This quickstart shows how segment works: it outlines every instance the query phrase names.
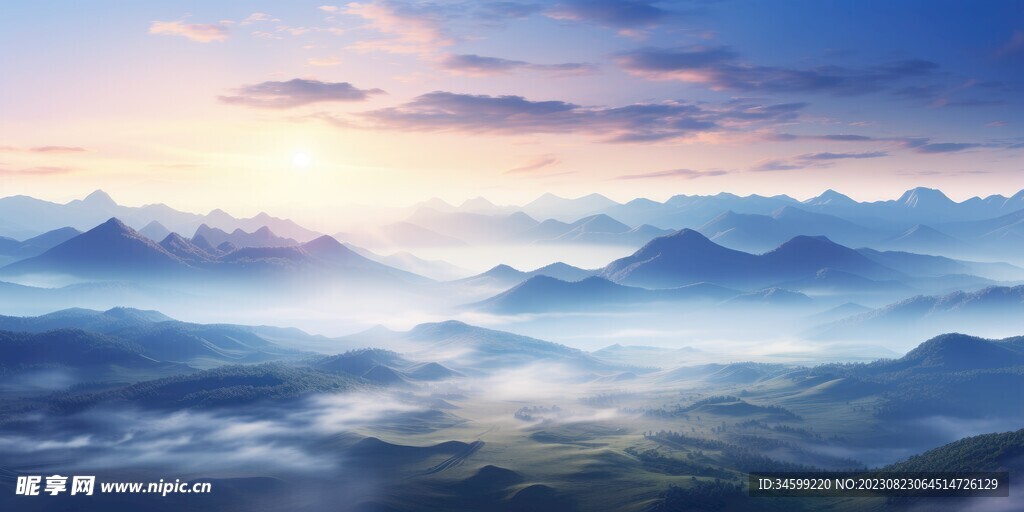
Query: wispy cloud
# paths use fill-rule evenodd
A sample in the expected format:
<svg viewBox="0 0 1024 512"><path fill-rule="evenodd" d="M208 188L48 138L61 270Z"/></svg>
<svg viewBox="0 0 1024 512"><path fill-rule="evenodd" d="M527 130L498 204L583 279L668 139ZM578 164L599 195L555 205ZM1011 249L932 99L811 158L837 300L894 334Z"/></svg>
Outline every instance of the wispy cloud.
<svg viewBox="0 0 1024 512"><path fill-rule="evenodd" d="M648 47L620 54L616 60L627 72L652 80L673 80L704 85L715 90L728 90L744 92L799 92L854 96L891 89L904 80L930 76L939 68L936 63L924 60L908 60L892 62L867 68L855 69L831 65L805 68L791 68L756 65L742 60L738 53L725 46L690 46L673 48Z"/></svg>
<svg viewBox="0 0 1024 512"><path fill-rule="evenodd" d="M225 41L228 37L228 28L223 24L190 24L180 20L176 21L153 21L149 29L149 34L160 35L181 36L193 41L202 43L217 42Z"/></svg>
<svg viewBox="0 0 1024 512"><path fill-rule="evenodd" d="M689 180L705 177L721 176L729 174L729 171L718 169L701 171L683 168L644 173L623 175L618 176L612 179L619 180L639 180L669 178L679 178Z"/></svg>
<svg viewBox="0 0 1024 512"><path fill-rule="evenodd" d="M805 168L806 166L791 160L783 159L767 159L759 161L751 170L755 172L766 172L781 171L796 170Z"/></svg>
<svg viewBox="0 0 1024 512"><path fill-rule="evenodd" d="M861 159L879 158L888 156L888 153L881 151L877 151L873 152L838 153L830 152L824 152L801 155L797 159L810 161L817 160Z"/></svg>
<svg viewBox="0 0 1024 512"><path fill-rule="evenodd" d="M256 12L251 14L241 21L239 25L248 25L263 22L276 22L281 21L266 13Z"/></svg>
<svg viewBox="0 0 1024 512"><path fill-rule="evenodd" d="M482 19L492 21L500 21L520 19L524 19L543 10L543 6L536 3L529 3L509 1L496 1L483 3L478 5L479 11L475 13L476 17Z"/></svg>
<svg viewBox="0 0 1024 512"><path fill-rule="evenodd" d="M289 81L269 81L241 87L235 90L233 95L226 95L217 97L221 102L229 104L263 108L281 109L326 102L354 102L363 101L376 94L384 94L381 89L360 89L347 82L332 83L306 79L293 79Z"/></svg>
<svg viewBox="0 0 1024 512"><path fill-rule="evenodd" d="M339 65L342 61L336 57L315 57L307 59L307 64L318 67L330 67Z"/></svg>
<svg viewBox="0 0 1024 512"><path fill-rule="evenodd" d="M1024 30L1016 30L1004 44L997 49L996 54L999 57L1008 57L1024 53Z"/></svg>
<svg viewBox="0 0 1024 512"><path fill-rule="evenodd" d="M638 29L645 29L663 22L670 16L671 12L658 6L658 2L639 0L569 0L557 3L545 11L546 15L554 19L575 21L589 23L614 29L625 35L636 35Z"/></svg>
<svg viewBox="0 0 1024 512"><path fill-rule="evenodd" d="M444 57L439 64L444 69L454 73L470 76L493 76L513 73L519 71L531 71L543 73L552 76L574 76L592 74L597 71L597 67L591 64L579 63L545 64L535 64L523 61L483 56L472 54L451 54Z"/></svg>
<svg viewBox="0 0 1024 512"><path fill-rule="evenodd" d="M761 160L751 170L757 172L784 171L808 168L826 168L834 166L837 160L855 160L881 158L888 157L889 153L885 151L873 151L869 152L824 152L803 154L790 158L777 158Z"/></svg>
<svg viewBox="0 0 1024 512"><path fill-rule="evenodd" d="M958 152L983 146L982 144L974 143L928 143L914 148L914 151L926 154Z"/></svg>
<svg viewBox="0 0 1024 512"><path fill-rule="evenodd" d="M562 101L532 101L520 96L472 95L437 91L422 95L401 105L357 114L369 127L411 131L455 131L468 133L517 135L541 133L579 133L600 136L607 142L654 142L685 138L702 133L729 129L733 126L775 122L792 119L803 104L763 105L744 103L731 104L715 109L705 106L675 101L635 104L619 107L588 107ZM322 115L318 117L347 126L352 126L347 120Z"/></svg>
<svg viewBox="0 0 1024 512"><path fill-rule="evenodd" d="M0 151L9 152L22 152L45 153L77 153L88 152L89 150L83 147L69 146L48 145L46 146L40 146L24 148L5 146L0 147Z"/></svg>
<svg viewBox="0 0 1024 512"><path fill-rule="evenodd" d="M361 18L367 22L367 27L387 36L383 38L360 40L349 47L352 49L366 51L380 51L404 54L424 54L433 53L446 46L454 44L454 39L444 31L442 22L444 18L434 5L416 6L381 0L363 3L356 2L348 3L343 13Z"/></svg>
<svg viewBox="0 0 1024 512"><path fill-rule="evenodd" d="M506 170L503 174L523 174L534 173L542 169L557 165L560 161L557 155L551 154L547 154L538 156L532 159L524 165Z"/></svg>
<svg viewBox="0 0 1024 512"><path fill-rule="evenodd" d="M972 142L932 142L931 138L906 136L902 137L878 137L850 134L806 135L798 135L783 133L770 133L765 135L763 139L777 141L794 141L798 140L844 142L859 143L878 143L887 144L889 149L903 149L922 154L953 153L978 148L1012 148L1013 144L1006 141L992 141L984 143ZM849 158L875 158L888 156L888 152L881 151L868 152L836 153L825 152L809 155L803 155L799 158L806 160L823 160ZM990 126L1002 126L998 124L993 125Z"/></svg>
<svg viewBox="0 0 1024 512"><path fill-rule="evenodd" d="M70 173L74 170L67 167L45 166L39 166L35 167L20 168L16 169L0 167L0 175L9 176L34 176L57 175Z"/></svg>

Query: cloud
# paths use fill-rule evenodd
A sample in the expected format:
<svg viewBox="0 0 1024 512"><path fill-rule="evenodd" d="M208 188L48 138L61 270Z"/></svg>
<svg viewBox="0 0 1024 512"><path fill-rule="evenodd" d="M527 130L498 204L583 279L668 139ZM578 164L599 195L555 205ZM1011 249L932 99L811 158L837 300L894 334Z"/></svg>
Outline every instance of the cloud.
<svg viewBox="0 0 1024 512"><path fill-rule="evenodd" d="M597 69L595 65L578 63L548 64L534 64L522 61L468 54L450 54L443 58L440 63L441 68L454 73L470 76L492 76L512 73L523 70L540 72L556 76L563 76L593 74Z"/></svg>
<svg viewBox="0 0 1024 512"><path fill-rule="evenodd" d="M614 29L625 30L639 29L654 26L665 20L672 13L657 6L655 2L639 0L570 0L557 3L544 13L549 17L560 20L569 20L590 23Z"/></svg>
<svg viewBox="0 0 1024 512"><path fill-rule="evenodd" d="M255 12L250 15L240 22L241 25L247 25L262 22L277 22L281 20L274 18L270 15L265 13L259 12Z"/></svg>
<svg viewBox="0 0 1024 512"><path fill-rule="evenodd" d="M499 1L497 2L488 2L478 6L480 10L475 14L479 18L492 21L502 21L512 19L524 19L542 10L543 6L533 3L525 3L506 1Z"/></svg>
<svg viewBox="0 0 1024 512"><path fill-rule="evenodd" d="M809 140L820 140L858 143L862 142L885 143L889 148L905 149L924 154L947 153L957 152L977 148L1014 148L1011 144L1001 141L982 143L950 142L933 143L930 138L922 137L876 137L848 134L810 135L798 135L782 133L772 133L764 136L765 140L782 141ZM846 158L875 158L888 156L888 152L880 151L856 153L820 153L796 157L803 160L832 160Z"/></svg>
<svg viewBox="0 0 1024 512"><path fill-rule="evenodd" d="M65 146L50 145L46 146L39 146L27 148L20 148L7 146L0 147L0 151L9 152L22 152L24 151L36 153L47 153L51 154L58 153L75 153L88 152L89 150L83 147L71 146Z"/></svg>
<svg viewBox="0 0 1024 512"><path fill-rule="evenodd" d="M803 104L762 105L748 102L732 102L722 105L700 105L678 101L633 104L619 107L583 106L558 100L533 101L520 96L491 96L434 91L397 106L343 116L321 113L310 116L345 128L388 129L404 131L448 132L512 135L575 133L598 136L605 142L641 143L675 140L724 131L746 130L761 124L789 121L797 117Z"/></svg>
<svg viewBox="0 0 1024 512"><path fill-rule="evenodd" d="M29 151L40 153L72 153L87 152L88 150L82 147L60 146L41 146L29 148Z"/></svg>
<svg viewBox="0 0 1024 512"><path fill-rule="evenodd" d="M538 156L521 166L506 170L503 174L520 174L533 173L544 168L556 165L561 161L556 154L547 154Z"/></svg>
<svg viewBox="0 0 1024 512"><path fill-rule="evenodd" d="M1019 54L1024 52L1024 30L1016 30L1011 36L1008 41L999 47L996 52L996 57L1007 57Z"/></svg>
<svg viewBox="0 0 1024 512"><path fill-rule="evenodd" d="M434 5L415 6L380 0L366 3L355 2L347 4L345 14L359 17L367 21L367 27L390 37L378 39L362 40L350 45L350 49L366 51L380 51L403 54L427 54L436 52L442 47L454 44L454 39L445 32L442 26L443 16Z"/></svg>
<svg viewBox="0 0 1024 512"><path fill-rule="evenodd" d="M825 152L804 154L792 158L782 159L771 159L763 160L750 170L757 172L784 171L811 168L826 168L834 166L836 160L853 159L869 159L886 157L890 154L881 150L871 152L855 152L845 153Z"/></svg>
<svg viewBox="0 0 1024 512"><path fill-rule="evenodd" d="M161 21L153 21L149 29L149 33L156 35L168 35L184 37L196 42L204 43L225 41L228 37L228 31L227 27L221 24L189 24L179 20L167 22Z"/></svg>
<svg viewBox="0 0 1024 512"><path fill-rule="evenodd" d="M878 140L869 136L850 134L828 134L817 137L824 140L850 142L864 142Z"/></svg>
<svg viewBox="0 0 1024 512"><path fill-rule="evenodd" d="M359 89L347 82L332 83L306 79L293 79L286 82L270 81L244 86L235 90L234 95L217 97L223 103L253 107L281 109L326 102L351 102L364 101L372 95L385 93L379 89Z"/></svg>
<svg viewBox="0 0 1024 512"><path fill-rule="evenodd" d="M675 102L652 104L638 104L614 108L590 108L561 101L531 101L519 96L469 95L438 91L422 95L403 105L364 113L360 116L377 127L416 131L455 131L471 133L521 134L538 133L583 133L605 136L612 142L633 142L663 140L684 137L701 131L719 128L713 114L693 105Z"/></svg>
<svg viewBox="0 0 1024 512"><path fill-rule="evenodd" d="M914 147L914 151L926 154L958 152L983 146L982 144L972 143L929 143Z"/></svg>
<svg viewBox="0 0 1024 512"><path fill-rule="evenodd" d="M0 175L7 176L32 176L55 175L66 174L74 171L73 169L65 167L43 166L36 167L13 169L0 167Z"/></svg>
<svg viewBox="0 0 1024 512"><path fill-rule="evenodd" d="M700 171L689 169L682 168L678 169L674 169L637 174L622 175L612 178L616 180L636 180L647 179L670 178L682 178L688 180L714 176L720 176L729 174L729 172L724 170L718 169L704 171Z"/></svg>
<svg viewBox="0 0 1024 512"><path fill-rule="evenodd" d="M335 57L315 57L307 59L307 63L310 65L320 67L329 67L338 65L342 62L339 58Z"/></svg>
<svg viewBox="0 0 1024 512"><path fill-rule="evenodd" d="M745 92L803 92L853 96L890 89L903 80L929 76L937 70L938 64L923 60L904 60L862 69L853 69L830 65L801 69L753 65L741 60L739 55L726 46L689 46L673 48L643 48L620 54L615 58L619 65L630 73L652 80L672 80L705 85L715 90L729 90Z"/></svg>
<svg viewBox="0 0 1024 512"><path fill-rule="evenodd" d="M801 160L827 160L850 159L862 159L879 158L888 156L888 153L881 151L874 152L846 153L840 153L826 152L802 155L798 158Z"/></svg>
<svg viewBox="0 0 1024 512"><path fill-rule="evenodd" d="M805 168L805 165L801 165L785 159L770 159L766 160L762 160L754 167L751 170L755 172L767 172L778 171L795 170Z"/></svg>

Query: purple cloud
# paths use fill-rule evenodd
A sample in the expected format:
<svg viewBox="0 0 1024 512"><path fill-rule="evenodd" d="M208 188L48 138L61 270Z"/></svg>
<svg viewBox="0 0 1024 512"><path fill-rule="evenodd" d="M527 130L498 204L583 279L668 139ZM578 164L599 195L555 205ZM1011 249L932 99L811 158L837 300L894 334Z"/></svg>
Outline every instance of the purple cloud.
<svg viewBox="0 0 1024 512"><path fill-rule="evenodd" d="M225 41L228 37L228 30L226 26L219 24L190 24L179 20L167 22L161 21L153 21L149 29L149 33L156 35L165 35L180 36L196 42L204 43Z"/></svg>
<svg viewBox="0 0 1024 512"><path fill-rule="evenodd" d="M347 82L334 83L303 79L294 79L286 82L270 81L244 86L235 90L234 95L217 97L221 102L229 104L263 108L281 109L326 102L353 102L364 101L372 95L385 93L379 89L360 89Z"/></svg>
<svg viewBox="0 0 1024 512"><path fill-rule="evenodd" d="M558 3L546 11L546 15L554 19L580 21L617 29L630 29L643 28L655 25L665 20L672 13L657 6L655 2L639 0L571 0Z"/></svg>
<svg viewBox="0 0 1024 512"><path fill-rule="evenodd" d="M972 143L929 143L921 145L915 147L914 150L919 153L929 154L940 153L947 153L958 152L983 146L982 144Z"/></svg>
<svg viewBox="0 0 1024 512"><path fill-rule="evenodd" d="M492 76L511 73L522 70L539 72L555 76L565 76L591 74L597 71L596 65L577 63L549 64L535 64L523 61L489 57L472 54L452 54L445 57L441 62L441 67L455 73L473 76Z"/></svg>
<svg viewBox="0 0 1024 512"><path fill-rule="evenodd" d="M549 154L541 155L531 160L524 165L506 170L503 174L531 174L542 169L552 166L557 165L560 161L557 155Z"/></svg>
<svg viewBox="0 0 1024 512"><path fill-rule="evenodd" d="M854 69L828 65L801 69L754 65L741 60L738 54L729 48L721 46L692 46L675 48L643 48L621 54L617 57L618 64L630 73L653 80L673 80L706 85L712 89L748 92L805 92L852 96L885 90L906 79L925 77L933 73L939 65L923 60L905 60L862 69Z"/></svg>
<svg viewBox="0 0 1024 512"><path fill-rule="evenodd" d="M888 156L888 153L881 151L874 152L846 153L823 152L819 153L801 155L798 159L805 160L827 160L850 159L862 159L879 158Z"/></svg>
<svg viewBox="0 0 1024 512"><path fill-rule="evenodd" d="M636 180L666 178L682 178L687 180L696 179L704 177L720 176L728 174L730 172L719 169L703 171L681 168L679 169L674 169L637 174L621 175L614 178L616 180Z"/></svg>

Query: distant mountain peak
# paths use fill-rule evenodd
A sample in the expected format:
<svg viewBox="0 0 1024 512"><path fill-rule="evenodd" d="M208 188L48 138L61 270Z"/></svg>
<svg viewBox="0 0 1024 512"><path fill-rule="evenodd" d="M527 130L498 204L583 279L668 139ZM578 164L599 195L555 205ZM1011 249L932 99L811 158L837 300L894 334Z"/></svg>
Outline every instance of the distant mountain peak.
<svg viewBox="0 0 1024 512"><path fill-rule="evenodd" d="M510 219L525 220L523 221L537 222L532 217L525 213L521 211L516 211L516 212L509 214L507 218Z"/></svg>
<svg viewBox="0 0 1024 512"><path fill-rule="evenodd" d="M954 202L950 199L940 190L923 187L916 187L905 192L896 202L911 208L926 207L945 206L954 204Z"/></svg>
<svg viewBox="0 0 1024 512"><path fill-rule="evenodd" d="M578 227L585 226L588 231L597 232L619 233L628 231L631 227L616 220L610 216L602 213L584 217L571 225Z"/></svg>
<svg viewBox="0 0 1024 512"><path fill-rule="evenodd" d="M506 264L498 264L482 274L482 275L496 277L518 276L522 272Z"/></svg>
<svg viewBox="0 0 1024 512"><path fill-rule="evenodd" d="M164 239L160 241L160 245L166 247L166 244L177 243L191 243L175 232L170 232Z"/></svg>
<svg viewBox="0 0 1024 512"><path fill-rule="evenodd" d="M313 248L323 248L343 246L344 245L334 238L328 235L324 235L304 244L304 247Z"/></svg>
<svg viewBox="0 0 1024 512"><path fill-rule="evenodd" d="M201 234L196 234L191 240L192 244L198 248L209 253L215 253L216 250L205 237Z"/></svg>
<svg viewBox="0 0 1024 512"><path fill-rule="evenodd" d="M826 249L839 250L846 252L854 252L853 250L834 242L826 236L822 235L797 235L770 252L776 254L784 254L805 253L813 251L821 251Z"/></svg>
<svg viewBox="0 0 1024 512"><path fill-rule="evenodd" d="M474 198L468 199L459 206L460 209L478 209L482 208L487 210L498 208L495 204L482 196L479 196Z"/></svg>
<svg viewBox="0 0 1024 512"><path fill-rule="evenodd" d="M104 191L99 189L86 196L83 200L84 203L96 206L117 206L115 201Z"/></svg>
<svg viewBox="0 0 1024 512"><path fill-rule="evenodd" d="M134 233L134 230L119 219L115 217L111 217L111 218L89 231L114 231L119 232Z"/></svg>
<svg viewBox="0 0 1024 512"><path fill-rule="evenodd" d="M685 228L665 237L666 239L691 241L712 243L709 239L698 231L689 228Z"/></svg>
<svg viewBox="0 0 1024 512"><path fill-rule="evenodd" d="M818 196L804 201L805 204L812 205L829 205L833 206L840 205L850 205L857 204L857 202L848 196L847 196L832 189L828 189Z"/></svg>

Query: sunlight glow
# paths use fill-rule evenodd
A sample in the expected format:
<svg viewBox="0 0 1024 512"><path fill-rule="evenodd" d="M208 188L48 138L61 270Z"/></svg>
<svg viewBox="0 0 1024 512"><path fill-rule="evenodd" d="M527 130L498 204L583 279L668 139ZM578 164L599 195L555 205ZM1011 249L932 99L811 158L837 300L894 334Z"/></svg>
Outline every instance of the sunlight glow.
<svg viewBox="0 0 1024 512"><path fill-rule="evenodd" d="M307 154L302 152L298 152L292 155L292 167L300 169L308 168L312 162L312 158Z"/></svg>

